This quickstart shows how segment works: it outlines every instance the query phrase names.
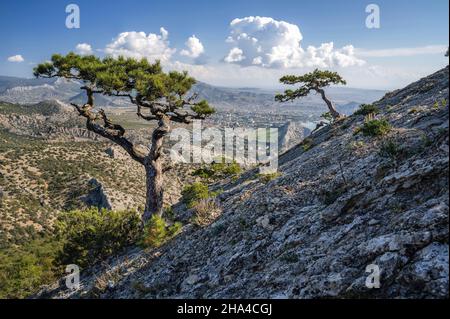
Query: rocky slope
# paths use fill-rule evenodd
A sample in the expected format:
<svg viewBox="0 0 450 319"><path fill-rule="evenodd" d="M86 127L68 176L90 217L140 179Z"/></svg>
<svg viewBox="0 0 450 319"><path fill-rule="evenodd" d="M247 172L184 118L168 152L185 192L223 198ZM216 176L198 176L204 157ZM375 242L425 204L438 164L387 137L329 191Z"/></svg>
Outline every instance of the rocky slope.
<svg viewBox="0 0 450 319"><path fill-rule="evenodd" d="M310 130L302 126L298 123L294 122L287 122L286 124L278 128L278 134L279 138L278 145L280 152L284 152L296 145L300 141L310 134Z"/></svg>
<svg viewBox="0 0 450 319"><path fill-rule="evenodd" d="M364 136L360 131L365 120L363 115L355 115L314 132L308 141L289 150L280 157L279 176L269 181L260 180L257 170L246 171L238 180L213 186L224 190L219 199L223 213L214 223L203 229L187 224L180 235L162 248L154 250L131 249L125 255L113 258L102 266L82 271L82 285L78 291L68 291L61 287L47 287L39 297L66 298L90 297L115 298L333 298L448 298L449 271L448 251L449 159L449 117L448 98L449 72L448 67L403 89L388 94L375 104L381 109L376 118L388 120L393 129L383 137ZM380 289L368 289L365 285L366 267L372 263L381 269Z"/></svg>

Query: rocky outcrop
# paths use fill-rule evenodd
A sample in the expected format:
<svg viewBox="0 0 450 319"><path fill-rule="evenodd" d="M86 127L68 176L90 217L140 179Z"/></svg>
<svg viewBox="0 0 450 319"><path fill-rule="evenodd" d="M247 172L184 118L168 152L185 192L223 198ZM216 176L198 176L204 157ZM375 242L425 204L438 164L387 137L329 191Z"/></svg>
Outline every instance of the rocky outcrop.
<svg viewBox="0 0 450 319"><path fill-rule="evenodd" d="M14 134L25 136L29 136L61 141L62 140L77 140L81 139L98 140L101 138L94 133L87 130L81 118L74 112L72 107L64 103L57 100L51 100L29 105L10 105L9 112L0 113L0 126L5 129Z"/></svg>
<svg viewBox="0 0 450 319"><path fill-rule="evenodd" d="M108 195L105 190L103 185L97 180L94 178L89 180L88 184L90 188L90 190L87 195L84 196L80 199L89 207L96 207L100 209L104 208L107 209L111 209L112 207Z"/></svg>
<svg viewBox="0 0 450 319"><path fill-rule="evenodd" d="M289 149L297 144L307 136L310 134L310 130L304 127L298 122L288 122L280 127L278 131L278 136L279 140L278 142L279 152L283 152Z"/></svg>
<svg viewBox="0 0 450 319"><path fill-rule="evenodd" d="M144 251L135 249L108 261L109 267L98 266L84 272L80 289L74 292L55 287L44 290L40 297L67 298L89 297L118 298L380 298L448 298L449 270L448 220L449 206L449 148L448 67L401 90L388 94L375 104L381 109L377 117L385 119L392 125L391 131L384 137L371 137L358 133L365 120L363 116L352 116L314 132L307 147L298 144L279 158L280 175L270 181L261 181L256 169L244 173L240 179L213 186L224 190L218 197L224 213L209 227L200 228L187 224L180 235L160 249ZM366 281L374 266L380 270L380 287L371 289L366 286ZM99 275L111 279L111 285L100 291L94 286Z"/></svg>

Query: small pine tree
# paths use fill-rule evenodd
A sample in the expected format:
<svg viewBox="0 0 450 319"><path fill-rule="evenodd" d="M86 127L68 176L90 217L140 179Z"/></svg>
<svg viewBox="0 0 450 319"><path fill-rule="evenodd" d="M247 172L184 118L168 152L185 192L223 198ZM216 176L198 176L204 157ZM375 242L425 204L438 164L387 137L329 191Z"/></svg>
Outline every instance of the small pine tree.
<svg viewBox="0 0 450 319"><path fill-rule="evenodd" d="M300 76L288 75L281 78L279 82L289 85L302 84L297 90L287 90L282 94L276 95L275 100L281 102L292 101L301 97L305 97L314 91L321 95L322 98L327 105L331 116L335 119L340 117L339 113L336 109L332 101L327 98L325 93L324 88L332 84L346 84L346 82L338 73L329 71L321 71L317 69L312 72Z"/></svg>

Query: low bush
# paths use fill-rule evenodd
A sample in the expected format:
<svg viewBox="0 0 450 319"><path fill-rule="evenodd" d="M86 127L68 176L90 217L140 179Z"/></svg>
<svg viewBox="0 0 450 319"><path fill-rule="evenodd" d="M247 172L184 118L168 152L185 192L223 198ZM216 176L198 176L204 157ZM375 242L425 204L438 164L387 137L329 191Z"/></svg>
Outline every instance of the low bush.
<svg viewBox="0 0 450 319"><path fill-rule="evenodd" d="M273 172L275 173L262 174L258 174L258 176L261 182L266 183L267 183L281 176L281 173L279 172Z"/></svg>
<svg viewBox="0 0 450 319"><path fill-rule="evenodd" d="M382 136L386 134L391 130L391 126L389 122L387 120L383 119L373 119L365 122L363 126L362 126L360 130L363 134L365 136L371 136L373 137Z"/></svg>
<svg viewBox="0 0 450 319"><path fill-rule="evenodd" d="M313 142L311 138L306 138L300 143L302 144L300 144L303 149L305 152L309 150L313 147Z"/></svg>
<svg viewBox="0 0 450 319"><path fill-rule="evenodd" d="M331 123L335 120L334 119L331 113L329 112L325 112L327 113L323 113L321 116L321 118L322 118L326 121L330 123Z"/></svg>
<svg viewBox="0 0 450 319"><path fill-rule="evenodd" d="M57 254L61 247L60 242L44 238L40 238L29 242L21 246L13 246L0 250L0 299L11 298L24 298L38 291L39 287L55 281L59 272L54 266L54 261Z"/></svg>
<svg viewBox="0 0 450 319"><path fill-rule="evenodd" d="M378 107L372 104L362 104L357 111L354 112L355 115L361 115L365 116L371 114L378 114L380 111Z"/></svg>
<svg viewBox="0 0 450 319"><path fill-rule="evenodd" d="M198 169L191 174L194 176L198 176L207 179L211 178L214 179L223 178L231 176L235 176L239 175L242 171L241 167L235 160L231 163L225 163L223 159L223 161L218 163L213 163L210 165Z"/></svg>
<svg viewBox="0 0 450 319"><path fill-rule="evenodd" d="M401 150L398 144L394 141L389 139L390 140L383 141L380 148L379 155L382 157L393 159L396 159L399 155L401 151Z"/></svg>
<svg viewBox="0 0 450 319"><path fill-rule="evenodd" d="M186 185L182 192L182 198L183 202L185 202L188 208L191 208L195 206L199 201L199 200L206 199L210 197L210 193L207 185L203 183L199 182L196 182L192 184L187 186Z"/></svg>
<svg viewBox="0 0 450 319"><path fill-rule="evenodd" d="M72 264L76 264L81 267L88 266L109 256L136 242L141 234L141 219L137 212L129 211L118 211L98 210L97 207L82 211L78 210L62 213L55 224L57 236L63 243L63 249L57 257L57 262L63 265Z"/></svg>
<svg viewBox="0 0 450 319"><path fill-rule="evenodd" d="M210 199L204 199L200 200L194 208L194 215L192 221L195 225L202 226L206 226L210 224L215 221L222 211L220 207L214 199L208 198Z"/></svg>
<svg viewBox="0 0 450 319"><path fill-rule="evenodd" d="M153 215L145 227L144 232L139 242L141 246L146 247L150 247L154 248L159 247L171 239L179 233L182 227L181 223L177 222L172 225L168 226L163 218L157 215Z"/></svg>

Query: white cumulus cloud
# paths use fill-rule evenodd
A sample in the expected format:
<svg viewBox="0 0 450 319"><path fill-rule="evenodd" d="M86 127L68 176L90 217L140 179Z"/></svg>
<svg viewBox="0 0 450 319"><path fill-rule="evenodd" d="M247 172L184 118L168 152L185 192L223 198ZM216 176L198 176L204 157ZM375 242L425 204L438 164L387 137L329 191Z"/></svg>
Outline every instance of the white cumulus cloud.
<svg viewBox="0 0 450 319"><path fill-rule="evenodd" d="M284 21L278 21L269 17L250 16L241 19L237 18L230 23L231 31L230 36L225 41L233 45L227 56L224 59L225 62L239 64L243 66L257 65L269 68L290 68L313 67L346 67L363 65L364 61L356 57L354 47L349 45L339 49L334 48L334 42L324 43L318 47L309 46L306 50L302 48L301 43L303 37L298 26Z"/></svg>
<svg viewBox="0 0 450 319"><path fill-rule="evenodd" d="M17 55L11 56L7 58L7 61L12 62L19 63L24 62L24 59L21 54Z"/></svg>
<svg viewBox="0 0 450 319"><path fill-rule="evenodd" d="M77 44L76 48L76 52L81 55L89 55L93 53L92 46L86 43L79 43L81 44Z"/></svg>
<svg viewBox="0 0 450 319"><path fill-rule="evenodd" d="M164 63L170 61L171 56L175 53L176 49L170 48L168 37L168 31L161 27L159 35L151 33L147 34L144 32L137 32L133 31L120 33L111 43L106 46L105 53L114 57L123 56L135 58L137 59L146 58L152 61L159 60Z"/></svg>
<svg viewBox="0 0 450 319"><path fill-rule="evenodd" d="M239 48L235 47L234 49L233 47L225 58L225 62L232 63L244 61L243 60L247 58L243 55L243 51Z"/></svg>
<svg viewBox="0 0 450 319"><path fill-rule="evenodd" d="M200 40L194 35L190 37L189 37L185 44L187 48L188 49L183 49L180 53L181 55L189 57L194 59L199 57L205 52L204 47Z"/></svg>

